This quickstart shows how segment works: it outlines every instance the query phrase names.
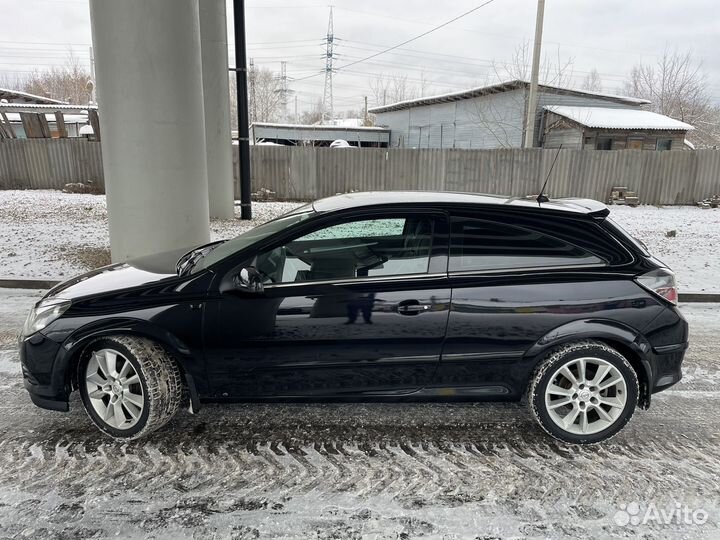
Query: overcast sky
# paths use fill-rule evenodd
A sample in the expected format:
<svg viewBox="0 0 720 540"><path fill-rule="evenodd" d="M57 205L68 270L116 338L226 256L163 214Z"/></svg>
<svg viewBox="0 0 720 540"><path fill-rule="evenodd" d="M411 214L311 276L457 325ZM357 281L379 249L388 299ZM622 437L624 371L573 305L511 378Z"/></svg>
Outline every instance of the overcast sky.
<svg viewBox="0 0 720 540"><path fill-rule="evenodd" d="M702 61L708 76L708 92L720 104L720 4L715 0L585 0L546 0L543 54L555 62L572 60L573 86L580 86L587 73L595 67L600 74L605 92L618 92L634 63L655 63L666 47L690 50ZM335 73L334 85L336 110L361 109L364 95L371 95L370 83L379 73L404 75L416 85L424 78L429 92L443 93L497 81L492 62L499 67L512 59L514 49L533 39L536 0L494 0L491 4L407 46ZM70 50L87 65L91 40L88 0L0 0L3 23L0 38L0 72L24 73L62 63ZM338 68L416 36L482 3L482 0L412 0L406 1L370 0L334 0L333 4ZM250 54L258 65L279 71L281 61L287 61L288 76L296 79L321 73L324 67L323 39L327 29L329 3L316 0L247 0L247 38ZM300 111L308 108L322 96L324 77L320 75L289 85L297 93ZM232 19L231 4L228 0L228 19Z"/></svg>

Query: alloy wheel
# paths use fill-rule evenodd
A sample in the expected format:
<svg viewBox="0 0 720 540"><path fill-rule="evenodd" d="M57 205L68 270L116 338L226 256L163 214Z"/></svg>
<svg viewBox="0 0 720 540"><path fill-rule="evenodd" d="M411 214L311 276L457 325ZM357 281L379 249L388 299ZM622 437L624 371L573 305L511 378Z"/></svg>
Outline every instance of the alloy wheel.
<svg viewBox="0 0 720 540"><path fill-rule="evenodd" d="M610 427L620 418L627 403L627 384L625 378L616 366L603 359L591 357L583 357L568 361L556 370L552 376L545 391L545 405L551 419L558 427L573 434L588 435L598 433Z"/></svg>
<svg viewBox="0 0 720 540"><path fill-rule="evenodd" d="M122 430L131 428L139 421L145 406L145 399L140 378L133 364L122 354L116 350L106 348L92 353L87 365L85 376L88 397L97 415L112 428Z"/></svg>

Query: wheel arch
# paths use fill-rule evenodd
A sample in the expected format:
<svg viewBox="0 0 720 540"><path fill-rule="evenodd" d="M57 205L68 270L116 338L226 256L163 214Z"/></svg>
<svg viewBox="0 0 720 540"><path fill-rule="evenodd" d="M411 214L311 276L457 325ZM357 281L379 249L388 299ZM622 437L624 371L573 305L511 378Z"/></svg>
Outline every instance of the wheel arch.
<svg viewBox="0 0 720 540"><path fill-rule="evenodd" d="M75 391L78 387L79 374L78 370L83 353L95 342L100 339L119 335L143 337L155 341L168 351L179 368L182 378L190 397L193 412L197 412L200 407L198 388L198 379L204 380L204 365L195 359L190 348L181 340L168 330L143 320L126 318L103 320L101 325L88 325L77 330L65 341L64 346L65 353L61 361L63 365L54 370L56 373L61 372L64 379L64 386Z"/></svg>
<svg viewBox="0 0 720 540"><path fill-rule="evenodd" d="M553 329L535 343L527 352L525 356L533 360L533 370L551 350L566 344L589 339L601 342L615 349L627 359L637 374L640 387L640 394L638 398L638 406L643 409L648 409L651 400L650 383L652 379L652 366L647 357L652 350L651 345L642 334L630 326L611 320L598 320L588 319L573 321Z"/></svg>

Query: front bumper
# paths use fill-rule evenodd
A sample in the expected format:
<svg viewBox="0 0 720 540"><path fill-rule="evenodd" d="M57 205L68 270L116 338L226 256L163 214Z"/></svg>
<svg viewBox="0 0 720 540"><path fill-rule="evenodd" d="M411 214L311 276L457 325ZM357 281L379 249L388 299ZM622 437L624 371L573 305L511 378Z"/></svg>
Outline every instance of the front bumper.
<svg viewBox="0 0 720 540"><path fill-rule="evenodd" d="M35 405L42 408L67 412L69 408L70 381L64 378L65 370L54 370L55 363L63 353L61 344L50 339L38 332L29 337L19 339L19 349L24 385Z"/></svg>

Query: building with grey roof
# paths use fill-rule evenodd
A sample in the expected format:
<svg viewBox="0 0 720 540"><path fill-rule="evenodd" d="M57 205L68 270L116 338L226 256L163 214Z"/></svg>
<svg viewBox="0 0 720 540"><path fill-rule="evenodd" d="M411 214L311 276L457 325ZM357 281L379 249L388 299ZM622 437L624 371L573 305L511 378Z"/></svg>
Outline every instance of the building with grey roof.
<svg viewBox="0 0 720 540"><path fill-rule="evenodd" d="M450 148L471 149L522 148L529 82L520 80L506 82L452 93L409 100L373 108L368 111L376 116L374 125L390 129L390 147L401 148ZM549 85L539 85L537 110L533 136L534 146L545 146L547 113L550 107L601 108L605 110L644 111L642 107L650 104L648 100L633 97L565 88Z"/></svg>

